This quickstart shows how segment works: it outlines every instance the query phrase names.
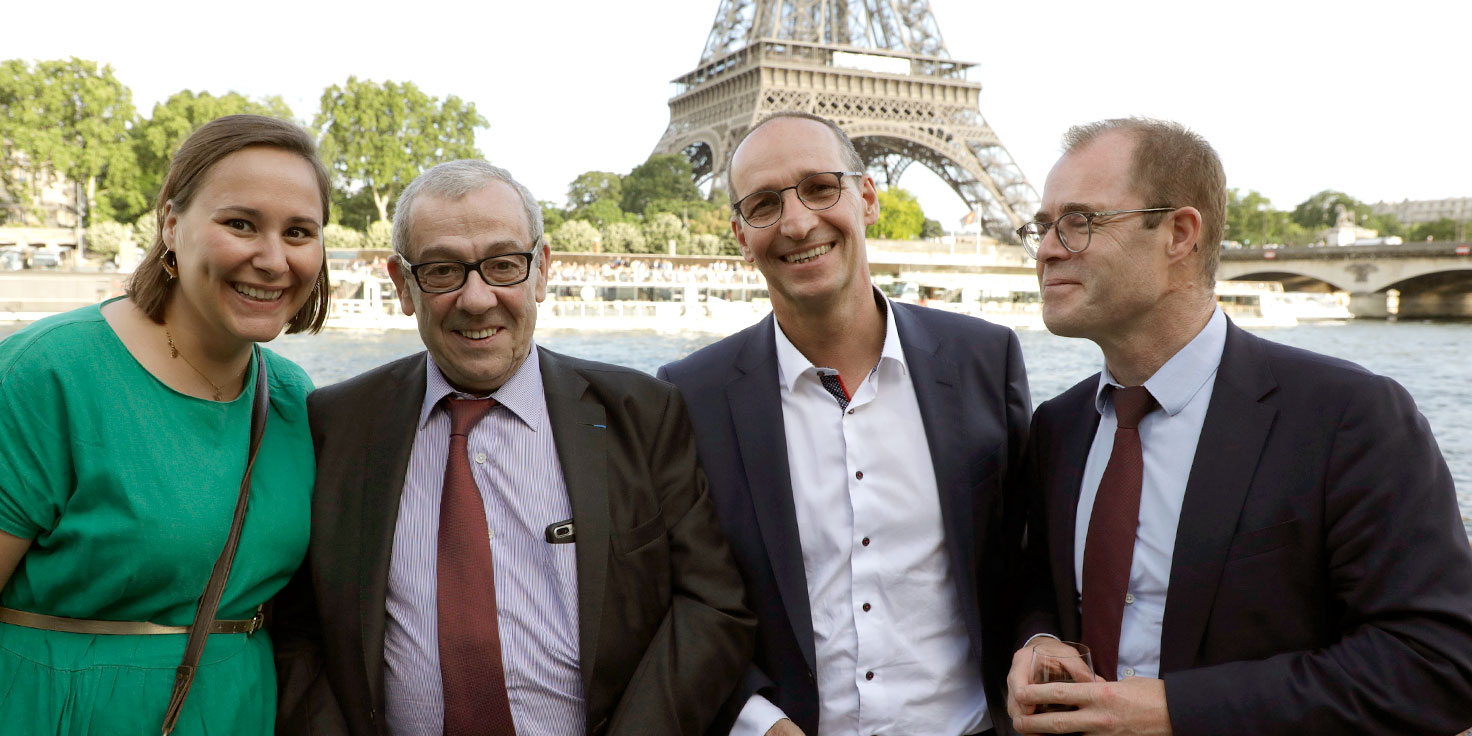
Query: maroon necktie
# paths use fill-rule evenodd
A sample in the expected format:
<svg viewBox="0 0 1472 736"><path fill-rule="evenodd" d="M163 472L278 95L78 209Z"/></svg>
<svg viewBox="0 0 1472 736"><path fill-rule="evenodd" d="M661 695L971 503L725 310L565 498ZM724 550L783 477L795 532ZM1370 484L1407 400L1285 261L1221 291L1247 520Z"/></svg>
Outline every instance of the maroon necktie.
<svg viewBox="0 0 1472 736"><path fill-rule="evenodd" d="M444 735L478 734L515 736L501 655L491 549L485 507L473 476L468 455L468 433L496 404L494 399L447 400L452 425L440 510L437 555L437 599L438 643L444 707Z"/></svg>
<svg viewBox="0 0 1472 736"><path fill-rule="evenodd" d="M1156 404L1146 387L1137 387L1113 390L1113 399L1118 425L1111 454L1095 497L1086 540L1083 567L1082 623L1083 641L1090 649L1095 672L1109 681L1116 680L1121 625L1138 525L1143 469L1142 449L1137 428L1140 421Z"/></svg>

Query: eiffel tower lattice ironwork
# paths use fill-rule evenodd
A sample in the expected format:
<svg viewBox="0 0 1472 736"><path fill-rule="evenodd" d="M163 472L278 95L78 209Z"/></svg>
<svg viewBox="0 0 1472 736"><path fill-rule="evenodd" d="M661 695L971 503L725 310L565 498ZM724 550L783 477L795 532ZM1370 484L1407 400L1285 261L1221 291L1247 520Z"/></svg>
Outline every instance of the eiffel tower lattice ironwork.
<svg viewBox="0 0 1472 736"><path fill-rule="evenodd" d="M671 121L654 152L687 154L697 179L723 188L725 168L731 149L751 126L777 111L806 111L832 119L849 134L868 167L882 171L886 184L895 185L907 167L916 161L933 171L982 216L982 228L997 238L1013 240L1012 230L1031 218L1040 203L1036 192L978 110L981 84L967 80L965 72L976 64L950 59L927 0L721 0L699 67L673 81L678 91L670 101Z"/></svg>

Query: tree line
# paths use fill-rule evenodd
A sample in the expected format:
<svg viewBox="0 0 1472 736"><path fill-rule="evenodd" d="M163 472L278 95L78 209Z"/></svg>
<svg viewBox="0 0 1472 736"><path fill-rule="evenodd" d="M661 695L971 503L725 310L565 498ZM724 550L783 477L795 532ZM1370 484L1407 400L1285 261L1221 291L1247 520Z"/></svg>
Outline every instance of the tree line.
<svg viewBox="0 0 1472 736"><path fill-rule="evenodd" d="M1408 242L1432 240L1441 241L1463 240L1471 234L1466 225L1446 217L1436 221L1411 224L1402 223L1394 214L1373 212L1371 205L1358 200L1348 194L1334 190L1324 190L1313 195L1290 210L1275 210L1269 199L1255 190L1244 192L1230 188L1226 217L1225 239L1249 248L1270 245L1302 246L1318 243L1321 239L1320 233L1337 222L1342 211L1356 226L1376 231L1380 237L1397 236Z"/></svg>
<svg viewBox="0 0 1472 736"><path fill-rule="evenodd" d="M146 246L155 226L153 204L173 154L186 137L205 122L224 115L250 113L295 120L293 112L280 96L254 98L231 92L222 95L184 90L155 105L147 117L134 108L132 93L107 64L75 58L32 62L20 59L0 61L0 182L5 194L0 223L43 224L49 219L41 198L48 186L75 184L75 212L92 253L110 258L129 236ZM318 135L321 156L333 176L333 212L324 234L329 248L388 248L393 200L418 173L442 161L483 156L475 144L476 133L489 125L473 103L452 95L441 98L427 94L411 82L361 80L353 76L324 90L308 127ZM569 183L566 208L542 201L549 238L557 250L666 254L672 241L678 254L737 254L728 207L718 190L706 197L694 184L689 163L682 155L656 154L626 174L590 170ZM881 191L881 221L870 230L874 236L907 239L939 232L939 224L925 218L913 196L901 189Z"/></svg>
<svg viewBox="0 0 1472 736"><path fill-rule="evenodd" d="M223 114L252 113L294 120L293 112L280 96L253 98L230 92L223 95L183 90L156 104L146 118L134 108L131 90L116 77L110 65L75 58L33 62L17 59L0 61L0 182L8 205L0 214L6 224L39 224L47 218L40 204L43 189L60 181L75 183L76 216L86 229L89 251L109 257L126 237L145 242L154 230L152 206L174 151L194 129ZM412 178L439 161L481 156L475 135L489 125L473 103L452 95L441 98L427 94L411 82L361 80L353 76L324 90L309 126L318 136L322 157L333 177L333 213L325 234L329 248L388 248L393 201ZM672 243L677 254L711 255L739 253L730 226L730 209L719 189L705 196L693 181L689 161L677 154L655 154L625 174L588 170L568 184L565 207L542 201L548 236L557 250L667 254ZM1309 244L1344 211L1360 226L1409 240L1451 240L1467 238L1467 224L1450 220L1406 225L1339 191L1324 190L1290 210L1278 210L1259 192L1232 189L1226 215L1226 239L1248 247ZM913 195L900 188L880 189L881 216L868 235L901 240L940 236L944 229L926 216Z"/></svg>

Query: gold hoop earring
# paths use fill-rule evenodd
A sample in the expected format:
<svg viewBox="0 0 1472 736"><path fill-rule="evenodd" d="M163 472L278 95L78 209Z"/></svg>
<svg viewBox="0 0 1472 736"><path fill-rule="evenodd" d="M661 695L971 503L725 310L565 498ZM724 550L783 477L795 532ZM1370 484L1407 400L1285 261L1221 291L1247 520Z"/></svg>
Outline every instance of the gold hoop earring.
<svg viewBox="0 0 1472 736"><path fill-rule="evenodd" d="M171 249L166 249L160 256L160 260L164 269L170 280L176 279L178 276L177 254Z"/></svg>

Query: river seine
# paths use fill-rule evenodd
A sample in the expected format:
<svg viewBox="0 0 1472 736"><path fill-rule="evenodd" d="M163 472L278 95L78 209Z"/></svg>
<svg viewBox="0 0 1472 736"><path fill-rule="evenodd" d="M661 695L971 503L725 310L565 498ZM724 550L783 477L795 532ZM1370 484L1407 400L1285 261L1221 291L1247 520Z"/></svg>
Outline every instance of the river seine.
<svg viewBox="0 0 1472 736"><path fill-rule="evenodd" d="M1472 323L1353 321L1253 330L1268 339L1351 360L1401 383L1410 392L1431 426L1452 473L1456 486L1463 521L1472 535L1472 392ZM268 346L302 366L319 386L336 382L393 359L423 349L415 331L327 331L315 336L293 335L280 337ZM660 366L719 338L707 334L568 330L538 330L538 344L571 355L626 365L652 373ZM1021 330L1020 335L1035 405L1060 393L1101 366L1100 352L1090 341L1057 337L1041 330ZM0 323L0 339L22 327L14 323Z"/></svg>

